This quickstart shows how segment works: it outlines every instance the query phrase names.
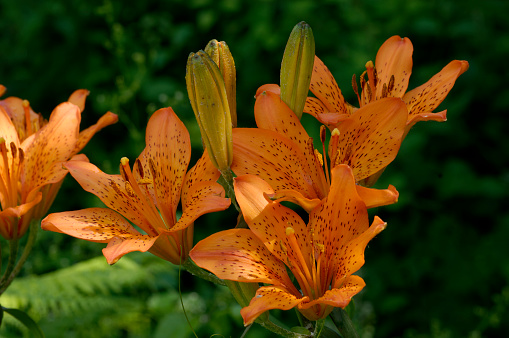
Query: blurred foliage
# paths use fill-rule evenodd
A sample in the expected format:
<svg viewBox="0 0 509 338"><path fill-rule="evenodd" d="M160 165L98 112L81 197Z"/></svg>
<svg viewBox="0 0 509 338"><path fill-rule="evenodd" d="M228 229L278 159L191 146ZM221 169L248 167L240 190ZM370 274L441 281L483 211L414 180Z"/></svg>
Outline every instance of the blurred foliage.
<svg viewBox="0 0 509 338"><path fill-rule="evenodd" d="M448 110L448 123L420 123L409 133L395 162L385 172L377 187L394 184L400 192L400 203L374 211L390 225L370 244L366 252L366 264L360 271L368 286L356 299L355 319L364 337L496 337L508 332L509 290L509 217L507 210L509 186L508 140L505 114L509 111L508 69L502 64L509 52L509 2L502 0L441 0L360 0L296 0L292 1L190 0L125 2L116 0L68 1L2 0L0 82L8 88L7 94L30 100L33 109L46 115L78 87L91 90L82 122L83 128L92 124L107 110L118 113L121 121L98 134L84 150L91 161L108 173L118 173L118 161L123 155L134 159L144 147L144 130L150 114L160 107L172 106L191 132L195 159L200 155L201 142L185 90L185 66L188 54L203 48L211 38L227 41L237 65L239 126L253 126L253 95L259 85L277 82L285 43L293 26L302 19L310 24L315 36L317 53L328 66L350 102L355 102L350 76L362 73L365 62L374 59L379 46L391 35L409 36L414 45L414 67L409 88L418 87L453 59L468 59L471 68L462 76L440 108ZM35 250L23 270L24 278L15 281L2 300L14 297L37 318L48 336L85 336L93 325L94 336L127 337L191 336L190 328L184 319L178 299L176 268L167 263L164 269L149 255L128 254L113 268L90 259L99 255L103 246L52 233L41 233ZM239 336L243 330L238 310L224 288L217 288L182 273L183 300L193 328L201 335ZM65 313L65 293L80 274L80 262L93 270L83 280L104 280L103 301L117 303L113 309L96 305L79 314ZM55 212L102 205L68 177L51 211ZM196 223L196 240L236 222L234 212L205 216ZM140 279L115 287L103 279L117 280L128 266L138 266ZM247 337L264 337L264 331L254 326ZM55 283L45 294L31 286ZM293 313L277 313L293 327ZM1 333L19 332L9 325ZM79 289L82 298L87 290Z"/></svg>

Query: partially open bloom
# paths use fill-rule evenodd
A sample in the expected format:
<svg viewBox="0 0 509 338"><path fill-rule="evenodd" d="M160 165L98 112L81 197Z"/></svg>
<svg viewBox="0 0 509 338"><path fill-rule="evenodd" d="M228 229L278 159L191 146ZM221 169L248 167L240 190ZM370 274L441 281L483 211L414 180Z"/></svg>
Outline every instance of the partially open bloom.
<svg viewBox="0 0 509 338"><path fill-rule="evenodd" d="M64 233L79 238L95 242L108 243L103 253L109 264L113 264L125 254L133 251L150 252L175 264L183 263L192 244L193 236L193 222L202 214L226 209L231 202L224 198L224 189L214 181L219 177L219 172L203 166L203 157L186 175L191 149L188 131L170 107L155 112L148 122L146 136L146 147L135 162L132 171L127 158L121 158L120 175L108 175L89 162L69 161L64 165L83 188L99 197L109 208L95 208L51 214L42 221L42 229ZM176 211L182 195L183 215L177 220ZM134 228L130 222L136 225L139 229Z"/></svg>
<svg viewBox="0 0 509 338"><path fill-rule="evenodd" d="M253 174L262 178L274 188L277 197L296 201L309 212L319 201L327 196L330 188L329 170L340 164L348 164L352 169L357 182L382 169L392 161L398 152L405 126L406 110L404 103L399 98L387 98L365 106L338 126L329 143L329 164L313 146L313 141L308 135L298 118L275 93L267 91L259 94L255 104L255 116L258 128L234 128L233 139L234 158L232 168L236 175ZM374 190L358 186L359 193L363 196L368 207L379 206L396 202L398 194L392 185L388 190Z"/></svg>
<svg viewBox="0 0 509 338"><path fill-rule="evenodd" d="M219 232L199 242L191 251L190 256L197 265L210 271L220 278L235 281L265 283L265 286L260 287L248 306L241 310L245 325L249 325L262 313L271 309L287 310L296 307L307 318L314 321L326 317L334 307L346 307L353 296L359 292L366 284L359 276L352 275L364 265L364 251L367 244L373 237L384 229L386 225L377 216L370 227L366 206L357 192L352 170L347 165L339 165L332 170L332 184L327 196L310 212L308 225L293 211L277 202L268 201L263 195L274 193L273 189L263 180L253 175L240 176L235 179L235 189L239 204L250 229L235 229ZM286 269L291 271L298 285L294 285Z"/></svg>
<svg viewBox="0 0 509 338"><path fill-rule="evenodd" d="M375 64L371 61L366 62L366 71L361 75L360 80L361 87L359 92L354 76L353 86L358 98L360 108L372 102L388 97L400 97L406 103L408 111L407 125L405 135L417 121L446 121L446 110L437 113L433 112L445 98L453 86L457 78L468 69L468 61L453 60L426 83L412 90L407 92L408 84L412 69L412 61L413 45L409 39L393 36L383 43L377 54ZM317 98L308 97L304 111L314 116L323 123L329 125L331 129L350 115L357 109L346 102L333 76L321 60L315 56L314 68L310 89Z"/></svg>
<svg viewBox="0 0 509 338"><path fill-rule="evenodd" d="M85 155L76 155L88 142L95 133L104 127L117 121L117 115L108 112L93 126L79 133L79 129L81 117L88 91L84 90L78 90L71 95L68 102L63 103L56 107L47 122L31 109L28 101L15 97L9 97L0 101L0 200L2 208L0 214L0 234L7 239L13 239L21 237L26 231L31 220L36 220L44 216L51 205L67 172L62 166L63 162L71 160L86 160Z"/></svg>

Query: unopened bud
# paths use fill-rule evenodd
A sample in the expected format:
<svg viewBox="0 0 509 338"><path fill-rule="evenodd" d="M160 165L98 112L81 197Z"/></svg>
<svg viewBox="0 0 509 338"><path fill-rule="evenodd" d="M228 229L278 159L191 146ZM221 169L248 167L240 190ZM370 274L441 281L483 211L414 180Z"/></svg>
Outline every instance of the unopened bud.
<svg viewBox="0 0 509 338"><path fill-rule="evenodd" d="M222 75L225 85L228 101L232 123L234 129L237 125L236 102L236 72L234 60L227 44L223 41L219 42L214 39L207 44L205 51L217 65Z"/></svg>
<svg viewBox="0 0 509 338"><path fill-rule="evenodd" d="M230 111L224 81L218 66L214 62L206 52L202 51L195 53L191 53L188 59L186 74L186 80L188 95L199 126L204 144L208 151L209 156L214 166L222 172L228 171L233 159L232 126Z"/></svg>
<svg viewBox="0 0 509 338"><path fill-rule="evenodd" d="M291 33L288 41L285 50L281 67L280 81L281 93L281 99L292 109L299 119L301 118L308 93L313 69L315 53L315 44L313 34L309 25L305 22L301 22L294 27Z"/></svg>

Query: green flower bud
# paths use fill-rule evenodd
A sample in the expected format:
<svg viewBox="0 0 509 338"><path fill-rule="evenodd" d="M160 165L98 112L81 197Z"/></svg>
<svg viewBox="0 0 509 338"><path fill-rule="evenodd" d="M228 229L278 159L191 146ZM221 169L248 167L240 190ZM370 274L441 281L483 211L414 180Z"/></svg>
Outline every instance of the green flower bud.
<svg viewBox="0 0 509 338"><path fill-rule="evenodd" d="M225 85L232 122L234 129L237 125L236 102L236 72L234 60L227 44L223 41L219 42L214 39L209 42L205 48L205 51L218 66L222 75Z"/></svg>
<svg viewBox="0 0 509 338"><path fill-rule="evenodd" d="M309 25L305 22L301 22L294 27L291 33L285 49L281 67L280 79L281 95L281 99L293 110L300 120L302 115L306 99L308 95L315 55L315 44L313 34Z"/></svg>
<svg viewBox="0 0 509 338"><path fill-rule="evenodd" d="M208 54L203 51L199 51L196 53L191 53L188 59L186 73L186 80L188 95L196 118L199 125L203 141L212 162L222 173L228 171L233 159L232 130L232 124L224 80L218 67Z"/></svg>

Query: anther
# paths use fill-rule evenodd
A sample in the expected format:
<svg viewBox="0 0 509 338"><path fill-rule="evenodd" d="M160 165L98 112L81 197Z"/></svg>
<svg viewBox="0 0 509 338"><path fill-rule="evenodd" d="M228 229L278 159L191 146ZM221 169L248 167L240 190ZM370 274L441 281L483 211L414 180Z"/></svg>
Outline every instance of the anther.
<svg viewBox="0 0 509 338"><path fill-rule="evenodd" d="M138 159L136 159L135 164L137 166L138 170L139 173L141 178L143 179L144 178L144 174L143 167L140 160Z"/></svg>
<svg viewBox="0 0 509 338"><path fill-rule="evenodd" d="M391 75L391 77L389 81L388 88L388 93L389 95L394 88L394 85L395 79L394 75Z"/></svg>

